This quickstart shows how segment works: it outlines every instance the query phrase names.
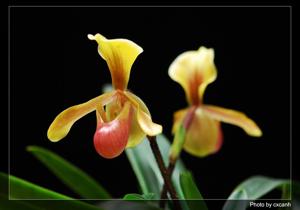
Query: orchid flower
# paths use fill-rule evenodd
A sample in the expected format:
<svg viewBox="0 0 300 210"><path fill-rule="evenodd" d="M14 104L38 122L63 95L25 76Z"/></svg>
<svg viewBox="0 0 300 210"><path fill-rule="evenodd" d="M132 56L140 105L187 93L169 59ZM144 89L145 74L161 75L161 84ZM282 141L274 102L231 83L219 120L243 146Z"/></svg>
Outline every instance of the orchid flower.
<svg viewBox="0 0 300 210"><path fill-rule="evenodd" d="M124 39L107 39L99 34L94 35L88 35L89 40L95 40L98 44L98 51L100 55L106 62L110 71L114 90L103 94L84 103L70 107L59 114L54 120L50 126L47 134L50 141L57 142L66 136L75 122L92 111L96 111L97 121L96 130L94 136L94 145L97 152L102 156L106 158L114 158L121 154L125 148L137 146L142 141L145 135L154 136L162 132L162 126L152 122L151 116L147 107L139 97L127 90L127 85L129 80L131 68L136 58L144 50L139 46L130 40Z"/></svg>
<svg viewBox="0 0 300 210"><path fill-rule="evenodd" d="M223 138L220 122L223 122L235 125L240 127L249 135L257 137L262 135L261 131L254 121L241 112L212 105L207 105L203 103L203 96L206 88L210 83L214 82L217 76L217 70L214 61L214 50L201 47L196 51L188 51L181 54L176 58L170 66L168 71L170 78L180 84L184 89L189 106L174 113L174 122L172 132L175 134L181 124L186 128L183 146L183 149L194 156L202 157L217 152L220 148L222 144Z"/></svg>

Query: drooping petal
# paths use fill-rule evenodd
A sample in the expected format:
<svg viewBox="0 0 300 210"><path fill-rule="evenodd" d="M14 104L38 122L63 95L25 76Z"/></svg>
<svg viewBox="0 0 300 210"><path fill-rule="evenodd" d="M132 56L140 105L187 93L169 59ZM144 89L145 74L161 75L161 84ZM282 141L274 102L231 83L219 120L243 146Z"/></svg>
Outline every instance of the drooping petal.
<svg viewBox="0 0 300 210"><path fill-rule="evenodd" d="M131 124L129 140L128 141L126 148L134 147L141 143L141 142L145 137L146 135L142 129L141 129L139 124L137 120L137 109L136 107L138 106L145 112L150 114L148 109L142 100L134 94L128 91L123 91L124 94L127 98L133 105L135 108L133 109L132 114Z"/></svg>
<svg viewBox="0 0 300 210"><path fill-rule="evenodd" d="M222 142L222 135L219 122L213 119L208 115L200 108L197 108L195 112L195 116L194 116L189 128L186 133L185 141L184 146L184 150L191 154L195 156L202 157L212 154L216 152L220 149Z"/></svg>
<svg viewBox="0 0 300 210"><path fill-rule="evenodd" d="M97 41L98 45L98 51L101 56L107 63L110 71L112 79L112 83L115 89L125 90L129 81L130 71L133 64L138 55L143 52L143 49L132 41L125 39L107 39L103 36L99 34L93 35L88 34L88 39Z"/></svg>
<svg viewBox="0 0 300 210"><path fill-rule="evenodd" d="M136 106L137 106L143 111L149 115L151 116L150 112L148 108L144 102L137 96L129 91L125 91L123 92L128 99Z"/></svg>
<svg viewBox="0 0 300 210"><path fill-rule="evenodd" d="M79 119L82 117L95 110L97 105L103 105L103 106L111 100L113 99L114 92L109 92L111 93L106 93L99 96L84 103L70 107L59 114L54 120L50 126L47 133L48 139L53 142L56 142L60 140L66 136L74 123Z"/></svg>
<svg viewBox="0 0 300 210"><path fill-rule="evenodd" d="M258 137L262 135L262 131L260 129L253 120L252 120L243 113L238 111L233 110L219 107L211 105L203 105L202 107L205 112L212 118L216 120L235 125L240 127L249 135Z"/></svg>
<svg viewBox="0 0 300 210"><path fill-rule="evenodd" d="M170 66L168 72L170 77L181 85L185 91L187 100L191 104L197 104L201 103L206 86L211 83L216 79L217 75L217 71L214 62L214 49L208 49L204 47L200 47L197 51L188 51L181 54L176 58Z"/></svg>
<svg viewBox="0 0 300 210"><path fill-rule="evenodd" d="M155 136L161 133L162 131L162 126L158 124L152 122L152 120L150 116L140 109L138 109L137 114L137 119L139 123L140 126L145 133L150 136Z"/></svg>
<svg viewBox="0 0 300 210"><path fill-rule="evenodd" d="M94 135L94 144L95 148L99 155L106 158L113 158L119 156L124 150L127 144L129 137L131 117L131 108L130 103L126 103L116 119L112 121L108 122L98 121L98 125L96 131Z"/></svg>
<svg viewBox="0 0 300 210"><path fill-rule="evenodd" d="M124 93L135 107L134 116L133 116L131 133L127 147L131 147L135 146L141 142L145 136L145 135L149 135L152 136L157 135L162 132L162 126L158 124L152 122L151 116L149 111L146 105L145 104L139 97L132 93L128 91L124 91Z"/></svg>
<svg viewBox="0 0 300 210"><path fill-rule="evenodd" d="M142 141L146 136L146 135L142 129L141 129L136 117L136 109L134 109L132 115L133 115L132 118L130 132L130 134L128 142L126 146L126 148L134 147L140 144Z"/></svg>
<svg viewBox="0 0 300 210"><path fill-rule="evenodd" d="M153 122L152 121L151 116L148 109L144 103L140 98L133 94L128 91L126 91L126 94L127 96L136 107L137 111L137 120L141 129L148 135L150 136L154 136L157 135L162 132L162 126Z"/></svg>

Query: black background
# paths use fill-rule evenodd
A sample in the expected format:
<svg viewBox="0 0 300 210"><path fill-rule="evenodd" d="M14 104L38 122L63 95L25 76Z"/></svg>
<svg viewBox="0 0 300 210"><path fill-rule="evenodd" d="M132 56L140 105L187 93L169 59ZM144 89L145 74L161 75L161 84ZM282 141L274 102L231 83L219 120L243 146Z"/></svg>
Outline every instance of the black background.
<svg viewBox="0 0 300 210"><path fill-rule="evenodd" d="M127 38L142 46L144 51L138 58L133 66L128 88L144 100L151 112L154 121L163 125L165 135L171 140L172 112L187 106L182 88L168 77L167 71L170 64L180 53L189 50L195 50L202 45L215 48L215 62L218 69L218 79L208 87L205 96L205 103L212 104L243 111L258 123L264 134L262 138L248 137L241 129L231 125L223 124L224 143L220 152L202 159L193 157L186 153L182 153L182 159L193 173L199 188L205 198L226 198L237 184L246 178L257 174L281 178L289 178L290 174L290 18L290 8L286 7L72 7L12 7L10 11L10 112L11 116L10 157L12 174L57 191L69 195L76 196L25 150L27 145L39 145L53 150L78 166L95 178L116 197L122 197L126 192L138 193L138 185L125 154L111 160L102 159L95 151L93 145L93 136L96 124L95 114L91 114L81 119L75 124L66 138L55 144L48 140L46 134L48 127L56 115L67 107L84 102L100 94L102 85L110 82L110 76L105 61L101 59L97 52L97 44L87 39L87 34L101 33L108 38Z"/></svg>

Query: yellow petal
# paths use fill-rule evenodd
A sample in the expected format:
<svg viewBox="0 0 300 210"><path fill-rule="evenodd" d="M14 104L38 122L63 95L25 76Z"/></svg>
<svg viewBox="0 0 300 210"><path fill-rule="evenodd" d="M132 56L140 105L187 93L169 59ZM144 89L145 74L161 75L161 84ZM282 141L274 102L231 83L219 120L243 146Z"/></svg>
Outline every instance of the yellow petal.
<svg viewBox="0 0 300 210"><path fill-rule="evenodd" d="M155 136L161 133L162 131L162 126L158 124L152 122L152 120L150 116L140 109L138 109L137 112L137 119L140 126L145 133L150 136Z"/></svg>
<svg viewBox="0 0 300 210"><path fill-rule="evenodd" d="M113 96L115 92L109 92L111 93L106 93L99 96L84 103L70 107L59 114L54 120L50 126L47 133L48 139L53 142L56 142L60 140L66 136L74 123L79 119L86 115L87 114L95 110L97 106L102 104L102 106L103 106L113 99Z"/></svg>
<svg viewBox="0 0 300 210"><path fill-rule="evenodd" d="M197 104L201 102L206 86L211 83L216 79L217 75L217 71L214 62L214 49L208 49L204 47L200 47L198 51L188 51L181 54L176 58L170 66L168 72L170 77L181 85L185 91L187 100L191 104Z"/></svg>
<svg viewBox="0 0 300 210"><path fill-rule="evenodd" d="M128 91L125 91L123 92L130 102L133 103L134 107L135 107L132 114L132 118L131 125L130 134L128 142L126 148L134 147L141 143L141 141L145 138L146 134L145 133L141 128L137 119L137 109L136 107L140 107L143 111L149 114L151 114L150 113L147 107L144 103L139 97L132 93Z"/></svg>
<svg viewBox="0 0 300 210"><path fill-rule="evenodd" d="M177 130L182 122L186 114L189 109L190 108L184 108L186 109L182 109L175 112L173 118L174 118L173 121L172 133L175 134Z"/></svg>
<svg viewBox="0 0 300 210"><path fill-rule="evenodd" d="M107 39L103 36L99 34L93 35L88 34L88 39L97 41L98 45L98 51L101 57L106 61L110 71L112 79L112 83L115 89L123 90L127 88L128 80L129 82L130 71L133 64L138 55L143 52L143 49L132 41L125 39Z"/></svg>
<svg viewBox="0 0 300 210"><path fill-rule="evenodd" d="M132 114L131 124L130 129L130 133L127 145L126 144L126 148L134 147L141 143L143 139L144 139L146 135L142 129L140 127L136 117L136 110L135 108Z"/></svg>
<svg viewBox="0 0 300 210"><path fill-rule="evenodd" d="M131 132L132 137L136 137L134 138L129 138L128 147L130 147L134 146L138 144L144 139L139 137L144 137L146 135L153 136L157 135L162 132L162 126L158 124L152 122L151 116L149 111L145 104L144 103L139 97L128 91L123 92L133 104L136 107L133 119L133 124Z"/></svg>
<svg viewBox="0 0 300 210"><path fill-rule="evenodd" d="M221 146L222 142L222 135L219 122L213 119L208 115L200 108L196 108L195 115L189 128L186 133L185 142L183 147L185 151L195 156L202 157L209 155L218 151Z"/></svg>
<svg viewBox="0 0 300 210"><path fill-rule="evenodd" d="M249 135L258 137L262 135L262 132L255 122L249 118L243 113L238 111L232 110L210 105L203 105L202 107L205 112L210 116L215 119L223 122L235 125L240 127Z"/></svg>

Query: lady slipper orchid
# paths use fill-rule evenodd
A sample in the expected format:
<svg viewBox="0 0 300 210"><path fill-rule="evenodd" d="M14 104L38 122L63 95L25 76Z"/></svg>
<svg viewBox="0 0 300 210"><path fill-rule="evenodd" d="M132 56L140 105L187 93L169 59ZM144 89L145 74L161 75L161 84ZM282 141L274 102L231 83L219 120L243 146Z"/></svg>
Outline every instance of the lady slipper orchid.
<svg viewBox="0 0 300 210"><path fill-rule="evenodd" d="M74 123L79 119L91 112L96 110L97 122L96 131L94 135L94 145L97 152L102 156L106 158L113 158L121 154L125 148L133 147L139 144L146 135L153 136L162 132L162 126L152 122L150 113L147 107L140 98L127 90L127 86L129 79L131 68L136 58L144 50L139 46L130 40L122 39L107 39L99 34L94 35L88 35L89 40L95 40L98 44L98 51L100 55L106 62L110 71L112 79L113 91L103 94L86 102L69 108L60 113L54 120L50 126L47 134L49 139L53 142L57 142L66 136Z"/></svg>
<svg viewBox="0 0 300 210"><path fill-rule="evenodd" d="M262 133L258 126L249 118L244 114L240 112L211 105L203 104L203 96L207 85L215 81L217 74L217 70L214 61L214 50L201 47L196 51L188 51L183 53L176 58L170 66L168 72L170 77L181 85L185 92L189 107L175 112L174 117L174 122L172 132L175 133L181 124L186 130L186 132L183 147L187 152L195 156L202 157L216 152L220 149L222 142L222 133L220 125L220 122L223 122L235 125L240 127L249 135L258 137L262 135Z"/></svg>

